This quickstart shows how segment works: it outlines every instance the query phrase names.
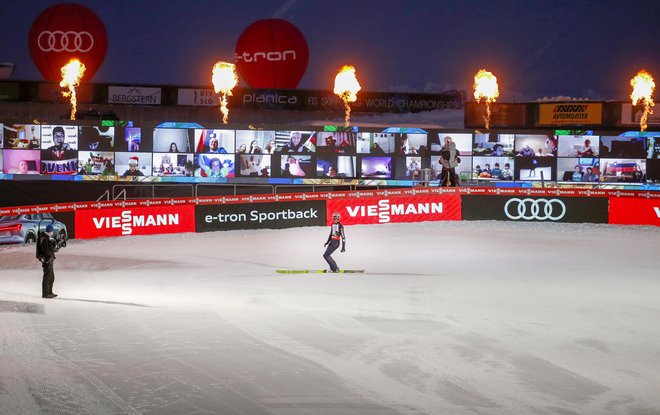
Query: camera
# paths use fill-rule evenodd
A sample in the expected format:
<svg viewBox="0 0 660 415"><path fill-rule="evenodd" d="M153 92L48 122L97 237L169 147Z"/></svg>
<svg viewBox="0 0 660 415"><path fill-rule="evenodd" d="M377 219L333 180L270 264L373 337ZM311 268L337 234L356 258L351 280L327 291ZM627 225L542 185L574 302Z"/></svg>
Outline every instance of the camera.
<svg viewBox="0 0 660 415"><path fill-rule="evenodd" d="M67 243L66 235L62 234L58 234L56 237L51 240L53 245L53 251L57 251L62 248L66 247Z"/></svg>

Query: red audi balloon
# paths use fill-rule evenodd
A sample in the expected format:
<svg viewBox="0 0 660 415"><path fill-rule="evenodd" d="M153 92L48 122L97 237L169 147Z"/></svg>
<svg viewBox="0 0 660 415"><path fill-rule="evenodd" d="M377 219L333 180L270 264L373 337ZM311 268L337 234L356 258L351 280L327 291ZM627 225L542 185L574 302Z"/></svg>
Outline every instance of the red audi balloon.
<svg viewBox="0 0 660 415"><path fill-rule="evenodd" d="M295 89L303 76L307 67L309 56L308 45L301 31L290 22L280 19L263 19L253 23L245 29L238 39L235 50L237 71L245 82L252 88L281 89Z"/></svg>
<svg viewBox="0 0 660 415"><path fill-rule="evenodd" d="M61 68L73 58L79 59L86 67L85 80L89 81L100 67L107 52L108 43L107 32L101 19L90 9L79 4L67 3L51 6L39 15L32 25L29 35L29 47L32 59L44 78L51 81L58 81L62 79Z"/></svg>

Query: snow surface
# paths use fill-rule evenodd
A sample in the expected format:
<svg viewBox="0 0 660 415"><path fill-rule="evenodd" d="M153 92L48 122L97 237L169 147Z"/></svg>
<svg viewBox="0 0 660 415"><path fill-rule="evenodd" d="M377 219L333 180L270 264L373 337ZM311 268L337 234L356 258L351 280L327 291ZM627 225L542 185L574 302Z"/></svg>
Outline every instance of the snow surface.
<svg viewBox="0 0 660 415"><path fill-rule="evenodd" d="M657 268L660 233L657 228L570 224L516 223L483 221L347 226L347 252L334 254L341 268L366 268L366 274L280 275L276 268L325 268L321 255L328 230L323 227L75 240L57 254L55 300L40 299L40 265L34 257L34 246L0 246L0 414L289 414L660 414L660 279Z"/></svg>

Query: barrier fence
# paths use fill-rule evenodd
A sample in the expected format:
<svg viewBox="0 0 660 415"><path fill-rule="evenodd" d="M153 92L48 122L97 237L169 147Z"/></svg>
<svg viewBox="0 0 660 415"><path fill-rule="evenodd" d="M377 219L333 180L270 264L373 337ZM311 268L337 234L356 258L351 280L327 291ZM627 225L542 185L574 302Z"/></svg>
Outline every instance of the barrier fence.
<svg viewBox="0 0 660 415"><path fill-rule="evenodd" d="M53 218L65 224L70 238L94 238L99 237L227 230L321 226L329 224L332 212L340 212L344 225L423 222L428 221L493 220L503 221L592 223L660 226L660 192L580 189L460 188L414 188L358 191L229 196L219 196L66 203L0 208L0 216L52 214Z"/></svg>

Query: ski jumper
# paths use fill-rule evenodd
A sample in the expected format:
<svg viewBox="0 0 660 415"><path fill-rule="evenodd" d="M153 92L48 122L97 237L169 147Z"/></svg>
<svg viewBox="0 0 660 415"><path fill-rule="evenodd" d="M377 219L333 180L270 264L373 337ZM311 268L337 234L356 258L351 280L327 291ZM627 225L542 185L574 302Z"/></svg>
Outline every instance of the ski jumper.
<svg viewBox="0 0 660 415"><path fill-rule="evenodd" d="M327 241L324 246L328 246L323 256L330 267L332 272L338 272L338 267L331 255L336 251L339 246L341 241L342 248L341 252L345 252L345 239L344 228L342 224L337 221L331 225L330 234Z"/></svg>

